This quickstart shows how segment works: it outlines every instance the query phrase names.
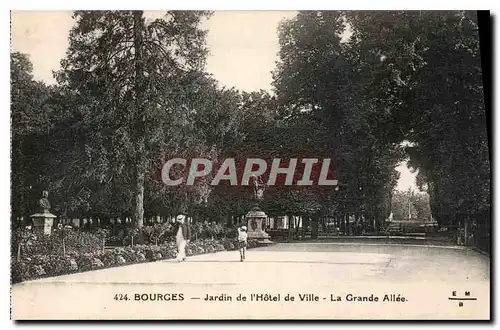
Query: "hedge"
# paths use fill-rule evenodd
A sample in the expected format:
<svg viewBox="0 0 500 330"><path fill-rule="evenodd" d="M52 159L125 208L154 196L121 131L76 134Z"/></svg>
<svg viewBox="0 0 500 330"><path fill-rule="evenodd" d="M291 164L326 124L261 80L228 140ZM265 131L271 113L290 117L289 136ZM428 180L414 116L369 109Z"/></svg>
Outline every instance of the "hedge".
<svg viewBox="0 0 500 330"><path fill-rule="evenodd" d="M174 242L170 241L160 245L140 245L121 247L103 251L99 244L99 240L95 240L85 235L77 237L76 242L88 243L90 239L94 243L83 248L80 243L74 244L70 243L64 256L60 251L60 246L55 242L49 243L50 239L41 238L37 240L37 244L32 244L31 248L24 252L19 259L14 255L11 261L11 282L14 283L41 278L101 269L146 262L152 262L161 260L172 259L176 257L177 249ZM221 239L204 239L189 243L186 249L187 256L223 251L236 250L237 246L235 239L223 238ZM257 246L257 240L248 240L248 248L253 248ZM82 248L80 250L74 249L75 244Z"/></svg>

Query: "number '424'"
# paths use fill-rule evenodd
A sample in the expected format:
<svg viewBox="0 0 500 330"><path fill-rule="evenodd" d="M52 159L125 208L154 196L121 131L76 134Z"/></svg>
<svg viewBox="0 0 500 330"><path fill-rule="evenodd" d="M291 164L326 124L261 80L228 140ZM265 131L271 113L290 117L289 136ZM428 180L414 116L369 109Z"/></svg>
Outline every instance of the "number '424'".
<svg viewBox="0 0 500 330"><path fill-rule="evenodd" d="M120 301L124 300L126 301L130 299L128 297L127 294L115 294L114 299L115 300Z"/></svg>

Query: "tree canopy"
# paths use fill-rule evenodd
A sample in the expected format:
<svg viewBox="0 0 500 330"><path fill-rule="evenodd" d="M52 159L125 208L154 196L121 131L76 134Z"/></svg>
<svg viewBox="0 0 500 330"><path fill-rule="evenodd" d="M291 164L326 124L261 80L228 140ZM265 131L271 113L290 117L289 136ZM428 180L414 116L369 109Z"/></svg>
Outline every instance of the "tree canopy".
<svg viewBox="0 0 500 330"><path fill-rule="evenodd" d="M211 12L169 11L157 19L149 19L140 11L76 11L69 39L69 48L56 75L57 84L48 86L33 79L32 66L26 54L11 53L12 179L12 216L28 216L41 190L49 188L56 214L67 216L74 214L128 214L141 229L144 216L168 215L188 209L198 217L221 221L225 216L246 214L252 203L251 187L225 184L210 187L209 178L197 181L194 186L165 186L159 174L164 161L173 157L206 157L219 164L226 158L305 158L332 159L331 174L340 183L336 186L292 186L278 185L267 187L263 206L270 215L299 214L314 217L321 215L342 218L351 215L376 231L400 202L401 192L394 195L399 174L394 168L406 158L413 170L418 170L417 184L428 189L431 213L440 225L454 225L462 215L488 214L490 206L490 166L476 14L471 12L395 11L304 11L281 23L278 30L279 50L272 91L244 91L222 86L206 71L205 62L208 52L201 23L210 18ZM420 196L415 202L418 217L427 219L426 200Z"/></svg>

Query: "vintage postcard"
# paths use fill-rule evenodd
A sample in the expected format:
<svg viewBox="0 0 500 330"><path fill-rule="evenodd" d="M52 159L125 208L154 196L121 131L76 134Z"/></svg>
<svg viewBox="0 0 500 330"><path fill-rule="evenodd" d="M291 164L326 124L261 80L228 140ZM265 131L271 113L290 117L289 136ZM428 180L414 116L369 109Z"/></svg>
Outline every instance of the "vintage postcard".
<svg viewBox="0 0 500 330"><path fill-rule="evenodd" d="M490 320L491 212L488 85L483 76L489 50L489 12L456 11L11 11L11 319L16 320L396 320Z"/></svg>

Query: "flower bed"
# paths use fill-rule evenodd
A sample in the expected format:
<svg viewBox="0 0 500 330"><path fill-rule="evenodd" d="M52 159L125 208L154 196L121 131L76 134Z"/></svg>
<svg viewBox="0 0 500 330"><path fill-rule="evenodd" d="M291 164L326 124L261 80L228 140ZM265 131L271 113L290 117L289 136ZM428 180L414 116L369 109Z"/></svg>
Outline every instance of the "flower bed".
<svg viewBox="0 0 500 330"><path fill-rule="evenodd" d="M99 248L93 250L86 248L79 252L74 249L69 249L65 256L61 254L44 254L43 251L58 251L59 247L53 250L43 250L35 249L39 254L32 254L26 253L22 255L19 261L14 257L11 262L11 279L12 283L16 283L39 278L57 276L67 274L131 264L146 262L151 262L161 260L172 259L176 257L177 249L174 242L168 241L161 245L140 245L121 247L103 251ZM225 238L223 239L206 239L194 241L189 243L186 250L188 256L193 255L223 251L236 250L237 246L235 240ZM252 248L257 246L256 240L248 240L248 248Z"/></svg>
<svg viewBox="0 0 500 330"><path fill-rule="evenodd" d="M36 234L28 230L21 229L14 232L13 247L12 252L20 243L22 246L22 253L28 255L59 255L81 253L95 253L102 250L102 239L98 236L91 233L80 231L76 231L69 229L54 230L52 236L40 235Z"/></svg>
<svg viewBox="0 0 500 330"><path fill-rule="evenodd" d="M236 237L237 234L235 229L213 222L197 222L189 224L193 240L202 239L221 239L225 237ZM143 231L143 239L145 244L161 244L170 237L175 236L174 229L174 224L169 222L144 226ZM105 234L106 240L106 244L114 246L131 245L132 241L137 242L138 236L138 232L131 227L124 225L118 225L111 229L107 229Z"/></svg>

